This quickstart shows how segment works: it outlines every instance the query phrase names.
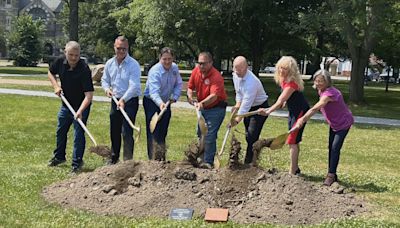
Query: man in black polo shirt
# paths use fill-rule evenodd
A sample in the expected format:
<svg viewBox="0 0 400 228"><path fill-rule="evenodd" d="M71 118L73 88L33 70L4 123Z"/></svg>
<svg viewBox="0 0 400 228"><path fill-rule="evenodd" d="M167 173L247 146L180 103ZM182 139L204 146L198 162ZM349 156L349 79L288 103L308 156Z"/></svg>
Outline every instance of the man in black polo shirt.
<svg viewBox="0 0 400 228"><path fill-rule="evenodd" d="M74 144L72 162L72 172L79 172L83 164L83 158L85 147L85 140L84 131L77 121L73 121L77 118L79 118L86 124L89 115L91 102L93 97L93 92L94 90L91 77L91 72L88 66L84 61L80 59L80 45L74 41L69 41L65 47L65 56L58 59L49 67L48 77L53 86L55 94L59 96L62 92L76 112L76 117L72 114L64 103L61 105L58 115L58 123L56 135L57 139L57 143L53 158L49 162L48 166L56 166L66 161L65 152L67 141L67 134L72 123L74 124ZM57 84L56 75L59 76L61 83L61 87Z"/></svg>

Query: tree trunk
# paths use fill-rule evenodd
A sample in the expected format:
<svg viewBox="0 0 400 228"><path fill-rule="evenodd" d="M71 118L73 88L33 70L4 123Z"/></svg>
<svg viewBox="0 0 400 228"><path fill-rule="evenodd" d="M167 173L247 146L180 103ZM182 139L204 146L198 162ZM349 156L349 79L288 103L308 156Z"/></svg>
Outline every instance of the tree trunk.
<svg viewBox="0 0 400 228"><path fill-rule="evenodd" d="M78 0L70 0L70 5L69 3L70 8L69 21L69 39L72 40L79 42L78 41Z"/></svg>
<svg viewBox="0 0 400 228"><path fill-rule="evenodd" d="M260 65L262 54L263 45L262 43L260 33L260 28L259 23L257 19L253 17L251 20L251 25L250 32L251 30L250 43L251 56L252 64L252 71L258 78L259 74Z"/></svg>
<svg viewBox="0 0 400 228"><path fill-rule="evenodd" d="M365 67L367 66L368 58L368 54L365 53L367 52L360 47L358 48L352 48L352 50L358 50L356 51L351 51L352 62L351 77L349 89L349 98L350 102L357 104L361 104L365 102L364 99L364 75Z"/></svg>

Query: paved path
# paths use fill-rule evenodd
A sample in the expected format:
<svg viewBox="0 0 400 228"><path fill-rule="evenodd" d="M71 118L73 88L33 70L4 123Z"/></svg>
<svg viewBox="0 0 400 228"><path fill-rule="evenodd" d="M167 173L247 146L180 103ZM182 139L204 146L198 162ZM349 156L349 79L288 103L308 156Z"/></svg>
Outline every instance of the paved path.
<svg viewBox="0 0 400 228"><path fill-rule="evenodd" d="M355 122L357 123L377 125L400 127L400 120L379 118L367 117L355 116ZM6 89L0 88L0 94L14 94L19 95L36 96L40 96L58 98L55 94L51 92L37 91L24 90L14 89ZM194 109L194 107L185 102L178 101L177 103L172 106L182 108ZM94 96L94 101L105 102L110 102L110 99L104 96ZM286 111L276 111L271 114L272 116L285 117L288 115ZM325 120L321 114L316 114L311 118L314 120ZM231 107L227 107L227 111L231 111Z"/></svg>

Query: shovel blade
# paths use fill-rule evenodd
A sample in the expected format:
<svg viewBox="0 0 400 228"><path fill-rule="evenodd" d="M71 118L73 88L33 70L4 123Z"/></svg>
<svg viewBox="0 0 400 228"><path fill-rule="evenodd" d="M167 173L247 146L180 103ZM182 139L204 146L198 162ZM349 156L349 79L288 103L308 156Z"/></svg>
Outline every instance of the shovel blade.
<svg viewBox="0 0 400 228"><path fill-rule="evenodd" d="M151 133L153 133L156 127L158 120L158 113L155 113L152 117L150 123L150 127L149 125Z"/></svg>
<svg viewBox="0 0 400 228"><path fill-rule="evenodd" d="M282 134L278 136L274 139L273 140L270 146L270 149L273 150L282 148L284 144L285 144L287 139L289 135L289 133L286 133Z"/></svg>
<svg viewBox="0 0 400 228"><path fill-rule="evenodd" d="M207 134L208 130L206 123L206 122L203 116L201 115L198 120L198 124L200 129L201 135L205 135L204 136Z"/></svg>

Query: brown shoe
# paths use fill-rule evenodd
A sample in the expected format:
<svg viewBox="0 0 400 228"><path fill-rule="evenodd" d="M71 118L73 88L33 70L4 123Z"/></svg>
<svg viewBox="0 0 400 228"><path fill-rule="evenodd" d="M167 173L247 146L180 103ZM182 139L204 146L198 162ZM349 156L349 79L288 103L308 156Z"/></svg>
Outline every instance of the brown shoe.
<svg viewBox="0 0 400 228"><path fill-rule="evenodd" d="M337 175L332 173L328 173L324 182L323 181L323 185L327 186L331 186L333 183L338 181L337 176Z"/></svg>

